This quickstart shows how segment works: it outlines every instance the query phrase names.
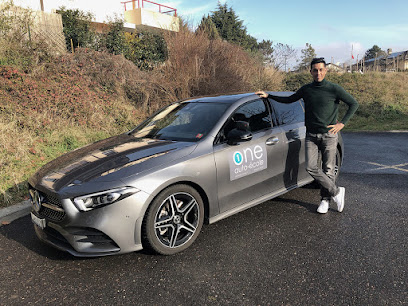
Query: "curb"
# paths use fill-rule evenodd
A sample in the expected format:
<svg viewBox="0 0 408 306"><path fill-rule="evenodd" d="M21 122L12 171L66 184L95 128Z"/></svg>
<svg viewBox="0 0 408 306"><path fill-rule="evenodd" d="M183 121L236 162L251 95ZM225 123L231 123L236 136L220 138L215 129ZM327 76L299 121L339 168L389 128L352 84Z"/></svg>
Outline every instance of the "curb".
<svg viewBox="0 0 408 306"><path fill-rule="evenodd" d="M18 204L12 205L12 206L0 209L0 227L4 225L8 225L9 224L13 221L25 216L29 214L31 210L31 204L29 199Z"/></svg>

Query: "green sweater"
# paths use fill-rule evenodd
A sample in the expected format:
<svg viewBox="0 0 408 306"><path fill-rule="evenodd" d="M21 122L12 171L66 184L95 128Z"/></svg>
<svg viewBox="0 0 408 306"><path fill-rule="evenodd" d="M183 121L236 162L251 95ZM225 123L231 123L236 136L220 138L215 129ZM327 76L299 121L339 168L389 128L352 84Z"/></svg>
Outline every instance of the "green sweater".
<svg viewBox="0 0 408 306"><path fill-rule="evenodd" d="M339 101L342 101L348 105L348 109L345 115L341 121L345 125L358 108L358 104L356 100L340 86L325 80L321 82L313 82L302 87L295 93L293 95L286 97L277 96L268 94L268 97L282 103L290 103L295 102L303 98L305 105L305 124L308 132L315 133L325 133L329 131L328 125L332 125L337 123Z"/></svg>

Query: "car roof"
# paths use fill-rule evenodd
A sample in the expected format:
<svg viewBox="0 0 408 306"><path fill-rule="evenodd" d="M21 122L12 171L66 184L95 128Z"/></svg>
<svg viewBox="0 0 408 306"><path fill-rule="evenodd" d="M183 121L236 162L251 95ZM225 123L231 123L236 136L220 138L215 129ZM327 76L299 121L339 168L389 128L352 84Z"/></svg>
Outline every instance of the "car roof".
<svg viewBox="0 0 408 306"><path fill-rule="evenodd" d="M232 104L239 100L256 95L253 93L239 93L237 94L220 95L206 96L198 97L185 100L182 102L197 102L216 103L223 103Z"/></svg>
<svg viewBox="0 0 408 306"><path fill-rule="evenodd" d="M197 97L189 99L182 101L183 102L190 102L211 103L220 103L233 104L238 101L240 100L244 101L252 99L258 96L253 92L249 92L251 93L237 93L225 95L217 95L207 96ZM275 95L284 96L288 96L294 93L292 92L274 92L268 91L267 93Z"/></svg>

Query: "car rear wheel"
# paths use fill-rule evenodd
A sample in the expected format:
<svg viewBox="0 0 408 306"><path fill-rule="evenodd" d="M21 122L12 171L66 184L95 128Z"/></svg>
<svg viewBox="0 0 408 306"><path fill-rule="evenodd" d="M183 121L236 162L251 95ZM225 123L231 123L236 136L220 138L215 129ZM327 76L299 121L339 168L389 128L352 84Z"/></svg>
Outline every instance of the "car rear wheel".
<svg viewBox="0 0 408 306"><path fill-rule="evenodd" d="M157 253L165 255L171 255L184 250L190 246L197 237L202 227L204 218L204 207L203 202L198 192L189 185L174 185L162 191L153 201L149 207L143 225L143 242L145 247Z"/></svg>

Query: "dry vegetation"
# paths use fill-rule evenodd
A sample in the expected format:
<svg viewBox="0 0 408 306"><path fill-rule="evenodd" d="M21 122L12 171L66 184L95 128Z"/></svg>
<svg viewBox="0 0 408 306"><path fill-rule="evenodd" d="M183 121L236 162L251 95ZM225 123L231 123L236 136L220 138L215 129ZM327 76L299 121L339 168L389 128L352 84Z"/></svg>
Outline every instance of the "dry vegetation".
<svg viewBox="0 0 408 306"><path fill-rule="evenodd" d="M237 46L218 39L211 40L203 33L194 33L185 28L179 33L167 33L165 38L168 49L168 60L151 71L142 71L122 56L78 48L74 54L52 56L44 43L33 37L28 41L27 27L10 27L10 15L2 15L0 11L0 208L20 201L27 195L25 180L42 165L67 151L108 136L126 131L134 126L148 115L167 104L187 97L224 93L254 91L259 89L274 90L295 90L312 79L309 74L290 74L285 76L272 68L265 68L260 60ZM357 98L361 105L348 127L352 129L375 130L408 129L408 73L373 73L364 75L354 74L328 74L328 79L341 85Z"/></svg>
<svg viewBox="0 0 408 306"><path fill-rule="evenodd" d="M376 131L389 130L408 130L408 75L406 72L394 73L381 73L356 74L347 74L341 77L331 77L330 80L339 83L358 99L360 106L355 117L350 122L349 129L357 130L372 130Z"/></svg>
<svg viewBox="0 0 408 306"><path fill-rule="evenodd" d="M250 91L256 89L268 87L279 89L282 85L283 75L275 70L266 70L259 62L240 47L221 40L209 40L204 33L197 34L190 32L186 32L176 35L168 35L167 40L169 51L169 60L161 70L168 81L173 79L173 84L169 83L169 87L174 89L177 98L186 98L190 96L215 94L218 93Z"/></svg>
<svg viewBox="0 0 408 306"><path fill-rule="evenodd" d="M131 62L122 56L78 48L75 53L52 58L38 65L29 66L13 65L0 65L0 167L1 171L0 184L0 206L6 206L19 201L26 196L26 179L43 164L65 152L99 139L128 130L154 111L171 102L192 96L243 91L253 91L261 88L280 89L283 76L274 70L266 70L249 54L237 46L218 40L209 40L206 36L185 30L177 34L170 34L166 36L169 52L169 58L165 64L149 72L141 71Z"/></svg>

